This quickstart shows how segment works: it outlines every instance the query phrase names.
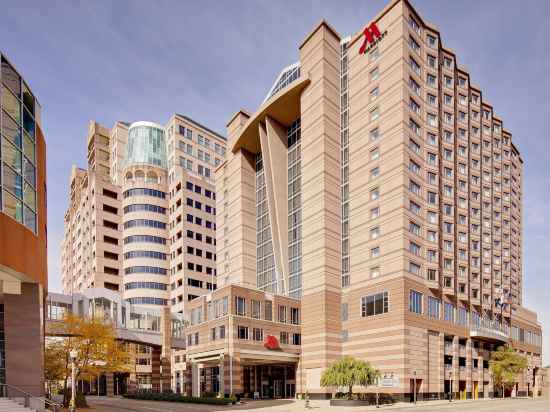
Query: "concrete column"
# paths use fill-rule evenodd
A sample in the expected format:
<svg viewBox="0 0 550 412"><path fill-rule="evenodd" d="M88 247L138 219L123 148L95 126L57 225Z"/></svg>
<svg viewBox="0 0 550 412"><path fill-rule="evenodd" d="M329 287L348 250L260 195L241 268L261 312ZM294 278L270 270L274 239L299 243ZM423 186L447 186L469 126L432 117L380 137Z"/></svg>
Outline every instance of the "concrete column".
<svg viewBox="0 0 550 412"><path fill-rule="evenodd" d="M341 323L340 314L341 290L341 245L340 146L340 96L339 92L340 35L323 20L301 45L299 53L302 76L309 78L311 83L305 88L300 97L301 110L302 184L302 232L303 260L302 287L302 358L306 385L305 389L312 393L329 393L329 389L320 387L319 378L323 370L341 356Z"/></svg>
<svg viewBox="0 0 550 412"><path fill-rule="evenodd" d="M224 397L225 393L225 379L224 360L224 354L220 355L219 364L219 395Z"/></svg>
<svg viewBox="0 0 550 412"><path fill-rule="evenodd" d="M155 345L152 350L151 361L152 371L151 378L152 388L153 392L160 392L161 370L161 349Z"/></svg>
<svg viewBox="0 0 550 412"><path fill-rule="evenodd" d="M454 393L458 391L459 385L460 374L459 369L459 337L454 335L453 340L453 352L452 373L453 377L452 382L452 392L454 397Z"/></svg>
<svg viewBox="0 0 550 412"><path fill-rule="evenodd" d="M107 373L106 376L106 396L110 397L114 396L114 377L113 373Z"/></svg>
<svg viewBox="0 0 550 412"><path fill-rule="evenodd" d="M466 342L466 386L467 398L468 396L472 397L473 386L472 385L472 363L473 365L472 358L472 343L471 339L467 339Z"/></svg>
<svg viewBox="0 0 550 412"><path fill-rule="evenodd" d="M218 266L218 286L231 283L239 283L248 287L256 288L256 221L255 198L255 161L254 154L260 151L237 150L233 153L233 147L250 115L242 111L238 111L227 125L228 142L226 158L227 162L216 171L217 212L219 217L216 231ZM227 239L228 245L224 244Z"/></svg>
<svg viewBox="0 0 550 412"><path fill-rule="evenodd" d="M170 390L171 386L171 363L169 355L168 357L162 357L160 360L161 371L160 372L160 390L161 392Z"/></svg>
<svg viewBox="0 0 550 412"><path fill-rule="evenodd" d="M44 293L41 285L34 283L21 283L21 294L3 294L4 314L5 355L6 383L39 397L44 395L44 300Z"/></svg>
<svg viewBox="0 0 550 412"><path fill-rule="evenodd" d="M200 395L200 373L199 364L195 362L193 362L191 367L192 369L192 377L191 381L192 385L192 396L197 397L201 396Z"/></svg>
<svg viewBox="0 0 550 412"><path fill-rule="evenodd" d="M188 361L186 363L186 368L184 372L183 373L183 378L182 389L183 393L187 396L192 396L193 390L193 373L192 362Z"/></svg>
<svg viewBox="0 0 550 412"><path fill-rule="evenodd" d="M128 392L134 392L137 390L137 386L136 377L134 374L130 374L130 376L128 379Z"/></svg>
<svg viewBox="0 0 550 412"><path fill-rule="evenodd" d="M242 380L243 378L243 369L240 362L240 358L234 355L229 357L230 371L230 386L233 394L238 394L242 393L244 389Z"/></svg>

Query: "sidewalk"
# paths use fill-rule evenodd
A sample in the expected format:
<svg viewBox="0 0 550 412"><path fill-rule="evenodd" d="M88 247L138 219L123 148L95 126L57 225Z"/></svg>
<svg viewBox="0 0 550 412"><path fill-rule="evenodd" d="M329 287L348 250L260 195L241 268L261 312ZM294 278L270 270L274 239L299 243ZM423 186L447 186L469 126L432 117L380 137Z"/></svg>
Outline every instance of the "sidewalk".
<svg viewBox="0 0 550 412"><path fill-rule="evenodd" d="M447 406L455 406L476 403L485 403L495 401L500 401L501 399L486 398L488 399L480 399L454 400L450 402L446 400L417 401L417 404L406 402L399 402L392 404L388 404L380 405L378 409L375 405L354 407L348 406L330 406L330 400L311 400L309 409L305 409L305 401L296 401L290 409L288 405L272 408L281 412L288 410L296 411L302 407L306 410L310 410L317 412L325 411L331 411L335 412L346 411L350 412L357 411L375 411L392 410L396 411L414 408L423 408Z"/></svg>

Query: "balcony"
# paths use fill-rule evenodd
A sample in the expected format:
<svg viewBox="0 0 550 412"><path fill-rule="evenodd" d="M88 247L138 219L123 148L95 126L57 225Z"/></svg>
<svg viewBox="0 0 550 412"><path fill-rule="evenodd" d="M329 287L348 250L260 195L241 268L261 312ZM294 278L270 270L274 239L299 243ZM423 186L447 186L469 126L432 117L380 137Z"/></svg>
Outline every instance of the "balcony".
<svg viewBox="0 0 550 412"><path fill-rule="evenodd" d="M500 330L478 326L473 325L470 329L470 337L474 338L478 338L489 341L498 342L508 342L509 338L507 334Z"/></svg>

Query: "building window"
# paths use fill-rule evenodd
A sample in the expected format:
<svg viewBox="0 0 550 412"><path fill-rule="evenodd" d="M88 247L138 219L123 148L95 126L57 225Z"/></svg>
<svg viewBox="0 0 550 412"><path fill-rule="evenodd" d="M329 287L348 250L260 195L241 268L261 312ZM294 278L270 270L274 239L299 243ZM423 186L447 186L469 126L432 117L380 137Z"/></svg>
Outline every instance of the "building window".
<svg viewBox="0 0 550 412"><path fill-rule="evenodd" d="M264 301L264 319L270 321L272 321L272 302L270 301Z"/></svg>
<svg viewBox="0 0 550 412"><path fill-rule="evenodd" d="M413 262L409 262L409 272L410 272L418 276L422 275L421 274L421 266Z"/></svg>
<svg viewBox="0 0 550 412"><path fill-rule="evenodd" d="M239 325L238 328L238 339L247 340L248 340L248 327Z"/></svg>
<svg viewBox="0 0 550 412"><path fill-rule="evenodd" d="M348 303L342 303L341 306L341 321L347 321L348 319L349 314L348 313Z"/></svg>
<svg viewBox="0 0 550 412"><path fill-rule="evenodd" d="M370 140L373 141L373 142L378 140L380 136L378 128L376 128L370 131Z"/></svg>
<svg viewBox="0 0 550 412"><path fill-rule="evenodd" d="M251 300L251 317L256 319L260 319L261 315L261 305L260 301L255 300Z"/></svg>
<svg viewBox="0 0 550 412"><path fill-rule="evenodd" d="M236 315L241 316L245 316L246 307L245 298L236 296L235 299L235 311Z"/></svg>
<svg viewBox="0 0 550 412"><path fill-rule="evenodd" d="M367 317L387 313L389 309L389 305L388 292L381 292L381 293L370 295L365 296L361 298L361 317Z"/></svg>
<svg viewBox="0 0 550 412"><path fill-rule="evenodd" d="M409 222L409 232L416 235L417 236L421 236L420 226L413 222Z"/></svg>
<svg viewBox="0 0 550 412"><path fill-rule="evenodd" d="M454 322L454 305L451 303L446 302L444 306L444 319L445 321Z"/></svg>
<svg viewBox="0 0 550 412"><path fill-rule="evenodd" d="M278 322L285 323L287 322L287 307L283 305L279 305L278 308Z"/></svg>
<svg viewBox="0 0 550 412"><path fill-rule="evenodd" d="M379 89L380 88L376 87L370 92L370 100L372 101L376 100L379 95Z"/></svg>
<svg viewBox="0 0 550 412"><path fill-rule="evenodd" d="M295 345L300 345L301 343L301 334L299 333L293 333L292 336L292 344Z"/></svg>
<svg viewBox="0 0 550 412"><path fill-rule="evenodd" d="M263 329L259 328L253 328L253 340L258 341L263 341Z"/></svg>
<svg viewBox="0 0 550 412"><path fill-rule="evenodd" d="M370 115L370 120L373 121L374 121L379 118L380 113L378 108L374 108L376 109L371 110Z"/></svg>
<svg viewBox="0 0 550 412"><path fill-rule="evenodd" d="M297 308L291 307L291 313L290 311L291 317L291 323L295 325L301 324L300 323L300 319L299 308Z"/></svg>
<svg viewBox="0 0 550 412"><path fill-rule="evenodd" d="M440 300L436 298L430 296L429 298L428 296L428 316L435 319L439 319L440 315Z"/></svg>
<svg viewBox="0 0 550 412"><path fill-rule="evenodd" d="M289 336L288 332L285 331L281 331L280 334L280 343L283 344L288 344L289 340Z"/></svg>
<svg viewBox="0 0 550 412"><path fill-rule="evenodd" d="M379 71L378 67L377 67L370 71L370 77L371 81L373 81L378 80L379 76Z"/></svg>
<svg viewBox="0 0 550 412"><path fill-rule="evenodd" d="M468 321L467 312L468 311L464 308L459 308L458 312L458 316L457 323L458 324L462 326L466 326Z"/></svg>
<svg viewBox="0 0 550 412"><path fill-rule="evenodd" d="M418 314L422 314L422 293L412 290L410 290L410 302L409 308L410 312L416 313Z"/></svg>

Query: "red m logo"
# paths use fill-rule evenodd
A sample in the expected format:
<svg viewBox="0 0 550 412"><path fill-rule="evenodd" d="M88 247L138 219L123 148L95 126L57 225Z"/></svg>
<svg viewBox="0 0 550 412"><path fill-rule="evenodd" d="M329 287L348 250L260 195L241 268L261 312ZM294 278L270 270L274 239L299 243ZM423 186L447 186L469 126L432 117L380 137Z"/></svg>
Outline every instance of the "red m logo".
<svg viewBox="0 0 550 412"><path fill-rule="evenodd" d="M360 47L359 54L364 54L367 47L367 46L375 40L375 38L380 38L381 34L376 24L374 22L364 29L363 35L365 36L364 39L362 46Z"/></svg>
<svg viewBox="0 0 550 412"><path fill-rule="evenodd" d="M276 337L272 335L267 335L264 344L264 346L268 349L272 350L279 349L279 343Z"/></svg>

